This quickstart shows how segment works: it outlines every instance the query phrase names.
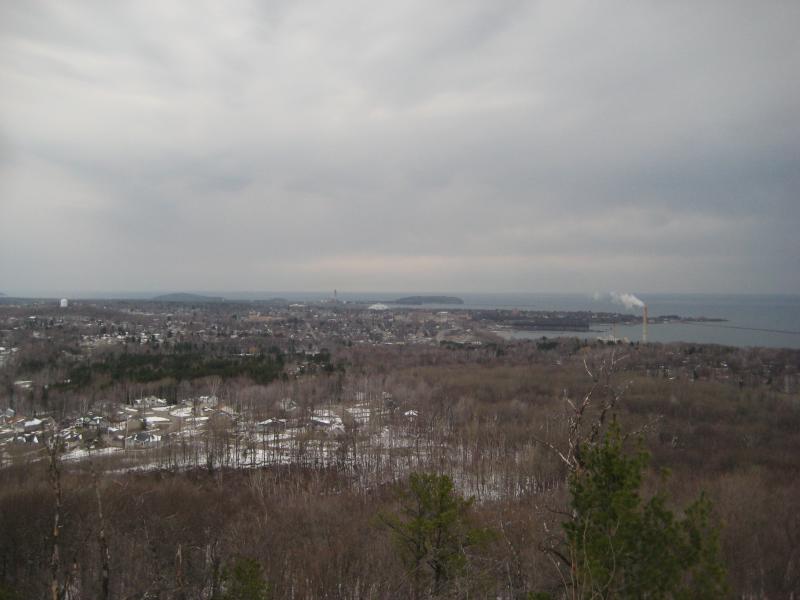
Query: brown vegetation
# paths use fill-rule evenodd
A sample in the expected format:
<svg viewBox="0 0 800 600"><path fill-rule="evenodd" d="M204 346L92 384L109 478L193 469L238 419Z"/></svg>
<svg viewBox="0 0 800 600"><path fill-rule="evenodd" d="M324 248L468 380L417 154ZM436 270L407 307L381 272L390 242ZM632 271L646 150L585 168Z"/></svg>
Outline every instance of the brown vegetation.
<svg viewBox="0 0 800 600"><path fill-rule="evenodd" d="M248 464L204 465L208 451L225 455L238 439L227 422L214 422L195 463L198 468L136 472L118 457L95 462L104 473L95 484L88 462L62 464L58 582L69 581L81 598L105 597L104 563L108 561L108 598L203 598L220 590L224 571L239 556L258 562L275 598L404 598L412 592L402 561L377 515L396 510L400 491L411 467L451 475L462 493L477 498L471 510L477 525L498 532L484 551L472 556L450 591L457 596L520 598L533 591L562 591L560 576L542 546L564 519L566 466L550 448L569 444L571 404L586 397L594 383L585 370L598 368L616 350L614 387L624 391L611 410L625 432L642 431L655 468L649 486L656 486L655 470L668 467L674 509L706 490L722 528L721 543L732 589L738 598L788 598L800 588L800 398L781 388L781 378L764 376L765 364L776 374L798 366L796 351L737 350L681 345L614 348L565 340L549 351L528 343L475 349L343 347L334 356L347 370L261 386L247 380L216 381L217 393L238 410L257 419L280 415L275 402L290 395L303 410L351 401L359 393L374 402L386 391L400 409L384 413L380 425L345 422L341 462L315 465L312 461L247 469ZM54 499L46 461L28 458L0 471L0 584L26 598L44 597L52 579ZM390 451L366 447L368 427L396 423L408 409L419 413L411 428L418 444ZM725 373L715 373L709 365L727 362Z"/></svg>

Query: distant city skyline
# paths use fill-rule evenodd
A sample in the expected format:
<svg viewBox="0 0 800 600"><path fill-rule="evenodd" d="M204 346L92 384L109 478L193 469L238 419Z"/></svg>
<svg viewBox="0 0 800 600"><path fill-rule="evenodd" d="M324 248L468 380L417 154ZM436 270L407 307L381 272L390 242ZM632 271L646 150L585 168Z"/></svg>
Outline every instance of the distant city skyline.
<svg viewBox="0 0 800 600"><path fill-rule="evenodd" d="M368 2L261 2L238 0L219 4L165 2L109 3L8 2L0 4L0 290L8 295L107 293L227 292L261 290L463 293L586 293L615 290L645 293L800 293L800 2L712 2L701 3L473 2L449 4Z"/></svg>

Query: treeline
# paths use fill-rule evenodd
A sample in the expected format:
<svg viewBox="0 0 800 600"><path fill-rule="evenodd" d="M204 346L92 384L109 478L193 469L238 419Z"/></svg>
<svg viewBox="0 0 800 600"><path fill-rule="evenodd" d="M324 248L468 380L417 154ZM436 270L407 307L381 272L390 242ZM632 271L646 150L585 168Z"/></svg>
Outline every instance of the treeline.
<svg viewBox="0 0 800 600"><path fill-rule="evenodd" d="M196 352L177 352L129 353L125 352L108 355L101 360L74 366L69 369L66 382L55 384L55 389L65 389L74 390L84 388L99 380L110 383L126 381L134 383L145 383L168 379L180 381L198 379L203 377L216 376L226 379L244 376L259 384L267 384L282 376L284 365L284 356L279 350L272 352L253 356L215 357Z"/></svg>
<svg viewBox="0 0 800 600"><path fill-rule="evenodd" d="M25 358L18 367L18 373L31 377L36 377L49 372L64 372L60 381L52 381L46 384L51 393L61 391L81 391L93 386L105 387L119 383L144 384L162 381L186 382L209 377L219 377L223 380L245 378L256 384L266 385L280 378L286 378L285 367L291 361L298 363L298 374L311 373L318 371L330 373L337 371L342 372L345 368L342 362L334 363L330 352L326 349L314 353L284 352L275 346L266 351L249 354L224 352L219 348L212 348L205 351L199 350L188 344L176 344L175 348L129 352L108 352L81 362L73 360L60 364L56 355L47 359Z"/></svg>
<svg viewBox="0 0 800 600"><path fill-rule="evenodd" d="M437 597L537 598L681 597L712 600L728 594L727 572L719 557L718 528L710 519L709 503L702 497L677 518L666 505L663 490L646 500L639 496L645 459L642 453L625 456L619 435L613 428L603 443L583 446L586 458L570 477L569 500L557 490L539 497L551 506L495 500L478 505L462 496L448 475L412 473L409 479L358 494L339 470L274 468L249 471L197 471L118 475L99 481L94 475L95 465L63 475L57 462L50 463L49 484L5 472L6 483L16 478L15 487L0 493L0 598L6 600L52 596L59 598L203 598L226 600L309 597L356 598ZM55 517L59 535L47 534Z"/></svg>

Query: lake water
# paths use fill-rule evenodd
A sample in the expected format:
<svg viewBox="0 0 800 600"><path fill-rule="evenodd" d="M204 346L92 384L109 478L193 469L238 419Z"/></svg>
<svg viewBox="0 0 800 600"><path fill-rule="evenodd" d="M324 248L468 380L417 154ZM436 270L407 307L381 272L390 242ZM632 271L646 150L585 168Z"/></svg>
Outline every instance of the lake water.
<svg viewBox="0 0 800 600"><path fill-rule="evenodd" d="M673 323L648 326L648 341L663 342L678 341L743 346L760 346L800 348L800 295L728 295L706 294L636 294L647 304L650 317L673 314L685 317L725 318L725 323ZM464 299L465 305L426 305L425 308L452 310L457 308L478 309L503 309L612 312L628 313L641 316L641 309L628 309L605 296L598 299L583 294L476 294L455 292L451 294ZM513 334L517 338L531 338L567 336L594 337L610 334L610 327L602 332L583 332L575 333L536 331L520 331ZM370 299L390 299L413 294L362 293L358 294L340 294L340 300ZM642 326L617 326L617 336L636 341L641 340Z"/></svg>
<svg viewBox="0 0 800 600"><path fill-rule="evenodd" d="M683 323L649 324L647 340L657 342L678 341L743 346L760 346L800 348L800 296L776 295L714 295L640 294L640 298L647 304L650 317L674 314L686 317L725 318L725 323ZM470 308L517 308L531 310L590 310L596 312L618 312L641 316L641 309L627 309L607 297L597 300L585 295L544 294L540 295L474 295L466 294L461 296ZM632 341L641 341L642 327L638 326L616 326L617 337L626 337ZM516 338L534 338L570 335L563 332L526 332L514 332ZM573 334L579 337L595 337L611 333L610 327L604 331Z"/></svg>

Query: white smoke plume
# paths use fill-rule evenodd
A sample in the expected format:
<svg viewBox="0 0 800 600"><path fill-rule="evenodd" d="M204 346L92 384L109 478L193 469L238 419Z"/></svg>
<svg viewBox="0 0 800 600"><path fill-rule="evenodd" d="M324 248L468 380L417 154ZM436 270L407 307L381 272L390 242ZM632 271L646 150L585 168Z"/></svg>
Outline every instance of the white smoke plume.
<svg viewBox="0 0 800 600"><path fill-rule="evenodd" d="M623 293L611 292L611 297L613 302L624 305L627 309L638 308L644 308L645 304L643 301L634 295L629 293Z"/></svg>

